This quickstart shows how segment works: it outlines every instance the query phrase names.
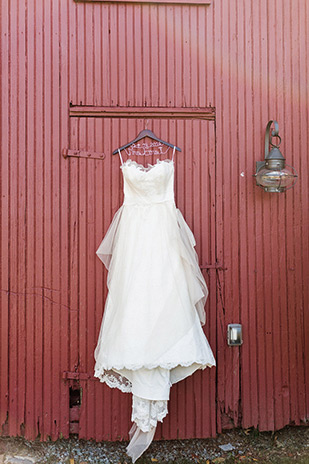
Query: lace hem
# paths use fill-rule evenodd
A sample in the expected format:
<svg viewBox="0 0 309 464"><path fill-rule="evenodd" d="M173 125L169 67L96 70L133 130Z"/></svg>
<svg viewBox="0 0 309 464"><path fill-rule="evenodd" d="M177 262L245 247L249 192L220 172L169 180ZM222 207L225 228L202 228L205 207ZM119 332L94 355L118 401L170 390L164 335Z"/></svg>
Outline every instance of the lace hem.
<svg viewBox="0 0 309 464"><path fill-rule="evenodd" d="M99 378L100 381L104 383L104 382L111 388L117 388L121 390L122 392L127 393L131 393L132 389L132 385L130 381L125 377L113 371L107 370L103 370L96 369L94 375L95 377Z"/></svg>
<svg viewBox="0 0 309 464"><path fill-rule="evenodd" d="M154 369L159 367L161 368L170 370L178 366L187 367L193 364L200 364L202 369L208 367L216 365L211 363L205 359L201 359L199 360L194 360L183 362L177 362L177 361L161 363L148 363L129 365L120 364L116 365L115 364L111 365L107 365L96 368L96 371L100 373L100 372L105 371L109 371L113 369L120 370L126 369L134 371L142 368L149 369Z"/></svg>
<svg viewBox="0 0 309 464"><path fill-rule="evenodd" d="M144 432L148 432L157 425L157 421L163 421L163 418L167 415L168 411L167 404L167 400L150 400L139 397L133 394L132 401L132 411L131 420Z"/></svg>
<svg viewBox="0 0 309 464"><path fill-rule="evenodd" d="M158 365L159 364L145 364L130 366L120 365L107 368L102 366L98 367L96 365L95 369L94 376L98 378L102 383L106 383L110 388L116 388L120 389L123 393L132 393L132 384L129 379L117 372L112 369L120 370L125 369L134 371L143 368L150 369L154 369L159 367L170 370L178 366L187 367L191 366L193 364L198 364L200 365L199 369L203 370L207 367L211 367L216 365L214 361L214 363L207 362L204 360L202 361L194 361L179 363L166 363Z"/></svg>

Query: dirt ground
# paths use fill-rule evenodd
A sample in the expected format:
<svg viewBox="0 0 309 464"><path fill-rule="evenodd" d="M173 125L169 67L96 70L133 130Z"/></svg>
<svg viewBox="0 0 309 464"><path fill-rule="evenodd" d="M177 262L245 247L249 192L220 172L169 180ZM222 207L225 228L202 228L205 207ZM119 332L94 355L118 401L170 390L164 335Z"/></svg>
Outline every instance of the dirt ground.
<svg viewBox="0 0 309 464"><path fill-rule="evenodd" d="M290 463L309 464L309 427L303 426L296 427L288 426L276 432L260 432L255 429L235 429L219 434L216 438L180 440L154 441L136 464L169 464L173 463L182 464L217 464L221 463L230 464L235 463L286 464ZM0 437L0 464L83 464L131 464L131 459L126 455L125 448L128 442L97 442L90 440L78 440L77 438L63 439L52 442L28 441L20 437Z"/></svg>

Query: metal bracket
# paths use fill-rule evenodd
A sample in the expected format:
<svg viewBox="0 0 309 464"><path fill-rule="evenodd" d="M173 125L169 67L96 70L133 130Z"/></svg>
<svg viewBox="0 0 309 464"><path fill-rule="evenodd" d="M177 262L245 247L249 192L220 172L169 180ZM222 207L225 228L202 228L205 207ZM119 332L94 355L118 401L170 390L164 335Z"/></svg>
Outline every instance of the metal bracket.
<svg viewBox="0 0 309 464"><path fill-rule="evenodd" d="M213 264L207 264L200 266L201 269L205 269L208 270L212 269L221 270L226 270L228 269L222 266L224 265L217 263Z"/></svg>
<svg viewBox="0 0 309 464"><path fill-rule="evenodd" d="M64 371L62 377L65 380L94 380L95 378L89 374L87 373L74 372Z"/></svg>

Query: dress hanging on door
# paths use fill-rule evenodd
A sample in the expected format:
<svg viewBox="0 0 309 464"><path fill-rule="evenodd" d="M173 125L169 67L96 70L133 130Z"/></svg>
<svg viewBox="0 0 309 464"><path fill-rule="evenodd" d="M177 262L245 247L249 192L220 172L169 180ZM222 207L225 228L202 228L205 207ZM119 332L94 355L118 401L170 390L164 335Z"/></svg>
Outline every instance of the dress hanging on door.
<svg viewBox="0 0 309 464"><path fill-rule="evenodd" d="M213 353L201 326L205 324L205 304L208 292L204 278L199 267L193 234L174 201L174 159L159 160L147 168L129 159L121 167L124 183L124 201L114 216L111 224L96 253L108 270L107 284L108 292L97 345L94 353L95 361L94 375L111 387L132 393L132 417L133 425L129 433L131 439L126 451L134 462L150 444L155 434L157 421L162 421L168 412L168 401L171 386L197 370L216 365Z"/></svg>

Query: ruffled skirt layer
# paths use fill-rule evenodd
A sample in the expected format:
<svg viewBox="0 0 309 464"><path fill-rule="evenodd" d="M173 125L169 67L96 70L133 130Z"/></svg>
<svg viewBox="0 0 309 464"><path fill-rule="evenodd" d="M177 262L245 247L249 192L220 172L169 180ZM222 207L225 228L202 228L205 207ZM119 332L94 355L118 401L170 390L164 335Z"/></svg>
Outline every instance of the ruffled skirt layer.
<svg viewBox="0 0 309 464"><path fill-rule="evenodd" d="M208 293L205 281L198 265L198 259L195 249L195 240L191 230L173 200L151 205L122 205L115 215L109 228L96 253L108 270L108 294L95 353L95 376L108 385L133 394L132 416L133 426L130 432L130 442L127 451L134 462L150 444L153 438L158 420L162 421L167 413L167 404L171 385L190 375L196 370L216 365L212 351L201 327L206 322L204 307Z"/></svg>

